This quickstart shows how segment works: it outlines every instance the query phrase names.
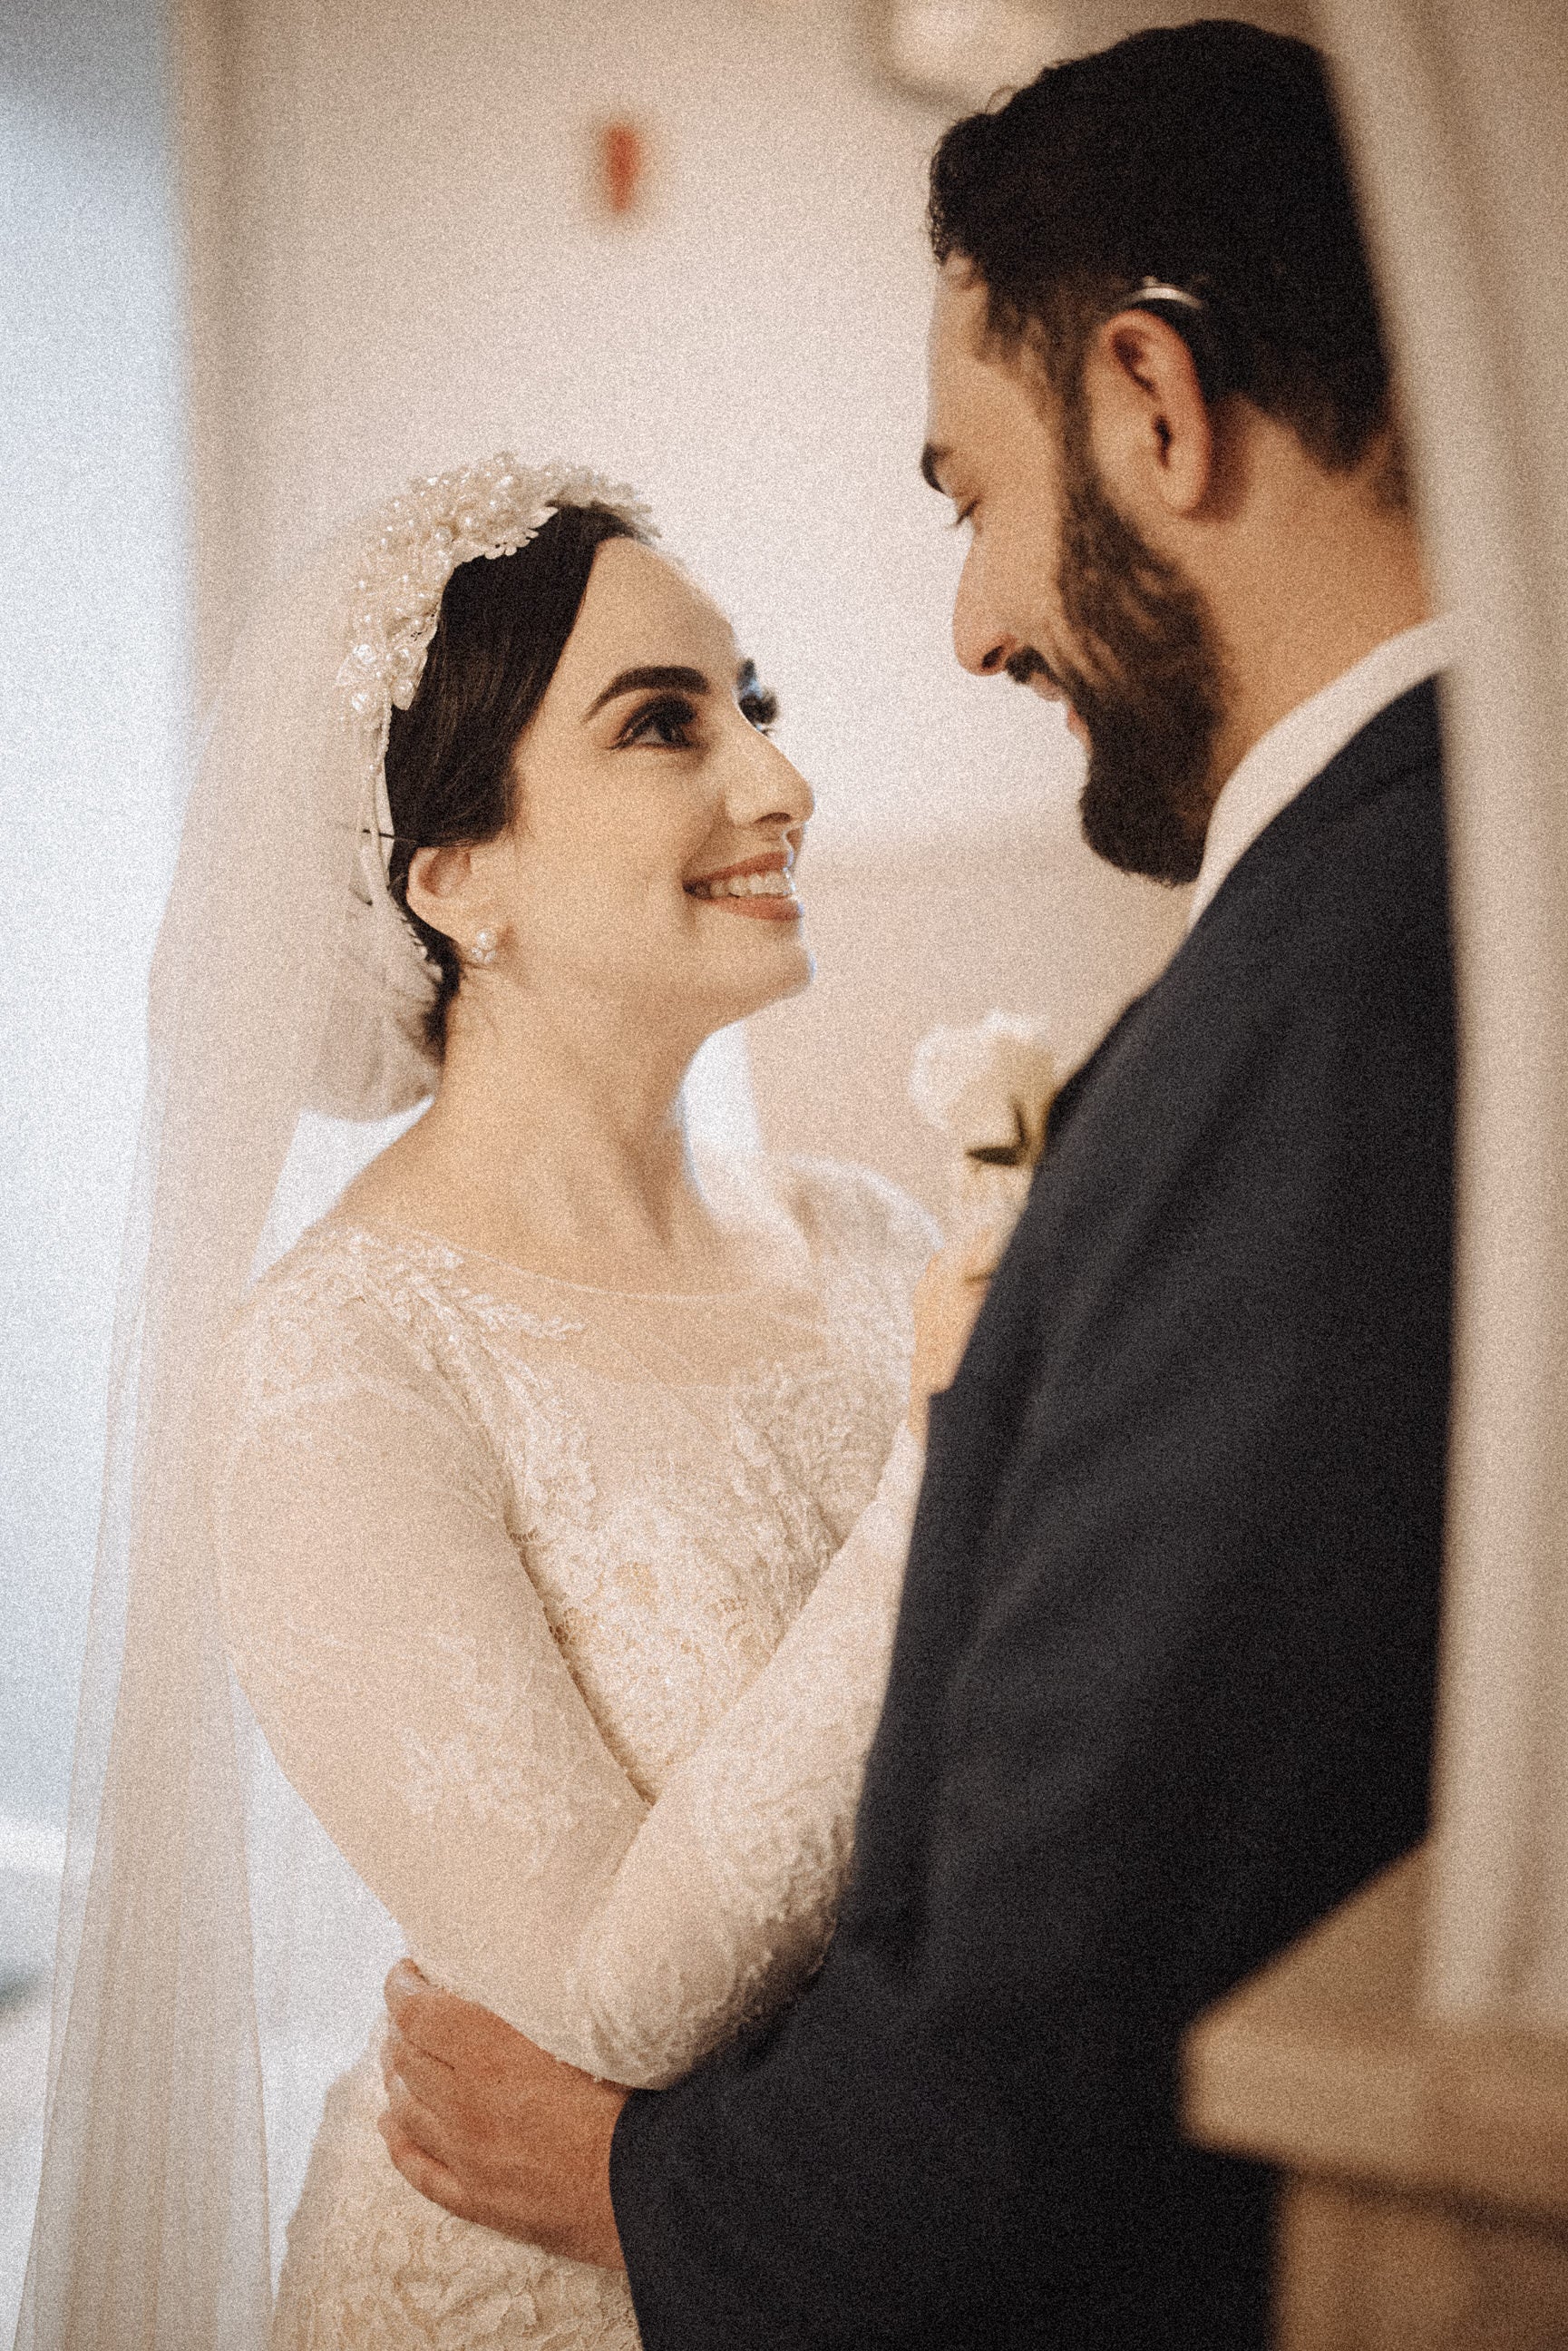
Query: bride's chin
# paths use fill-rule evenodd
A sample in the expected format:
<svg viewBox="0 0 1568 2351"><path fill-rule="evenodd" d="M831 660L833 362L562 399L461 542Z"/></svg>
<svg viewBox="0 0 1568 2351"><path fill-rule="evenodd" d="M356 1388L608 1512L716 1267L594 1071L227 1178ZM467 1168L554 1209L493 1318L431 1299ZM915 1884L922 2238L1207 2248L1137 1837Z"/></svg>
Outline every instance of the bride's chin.
<svg viewBox="0 0 1568 2351"><path fill-rule="evenodd" d="M815 973L815 957L804 935L802 927L797 924L791 934L779 942L778 977L760 1000L763 1005L798 993L810 984Z"/></svg>
<svg viewBox="0 0 1568 2351"><path fill-rule="evenodd" d="M749 986L723 991L724 1011L714 1022L715 1029L730 1025L803 991L810 985L815 974L815 956L798 931L789 945L793 951L770 957L771 970L756 972Z"/></svg>

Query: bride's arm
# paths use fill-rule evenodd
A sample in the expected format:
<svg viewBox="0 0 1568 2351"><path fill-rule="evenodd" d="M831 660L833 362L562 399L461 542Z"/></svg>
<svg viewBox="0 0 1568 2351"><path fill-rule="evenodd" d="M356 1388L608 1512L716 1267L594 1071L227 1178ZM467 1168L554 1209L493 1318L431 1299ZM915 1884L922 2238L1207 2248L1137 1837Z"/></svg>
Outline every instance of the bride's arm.
<svg viewBox="0 0 1568 2351"><path fill-rule="evenodd" d="M910 1424L900 1430L875 1494L768 1665L667 1782L580 1932L571 1971L583 2044L574 2062L615 2081L658 2088L678 2078L751 2017L781 2005L821 1957L845 1877L864 1767L882 1707L921 1475L926 1397L951 1381L982 1296L988 1256L952 1249L928 1263L915 1296ZM860 1263L880 1261L893 1303L902 1304L934 1238L925 1218L887 1187L844 1184L849 1171L822 1171L822 1179L850 1191L832 1209L858 1216L850 1241Z"/></svg>
<svg viewBox="0 0 1568 2351"><path fill-rule="evenodd" d="M760 2003L779 1999L820 1955L843 1876L866 1751L880 1707L920 1461L907 1435L895 1447L877 1493L773 1658L648 1808L609 1754L556 1645L507 1526L500 1474L486 1443L442 1381L367 1304L338 1307L329 1369L289 1377L260 1405L255 1377L238 1376L216 1485L215 1528L231 1645L240 1679L284 1769L437 1980L494 2009L559 2057L614 2078L651 2086L684 2072Z"/></svg>
<svg viewBox="0 0 1568 2351"><path fill-rule="evenodd" d="M875 1495L767 1666L669 1780L579 1933L570 1969L580 2043L572 2062L607 2078L654 2088L676 2079L747 2021L783 2001L821 1959L849 1865L853 1823L869 1750L882 1706L923 1456L908 1431L900 1432Z"/></svg>
<svg viewBox="0 0 1568 2351"><path fill-rule="evenodd" d="M571 2055L565 1963L649 1810L607 1750L559 1652L508 1527L503 1474L477 1426L408 1336L367 1301L350 1298L297 1318L254 1311L228 1345L220 1380L213 1484L213 1530L226 1635L235 1672L280 1765L344 1855L398 1921L415 1957L434 1979L491 2007L551 2050Z"/></svg>

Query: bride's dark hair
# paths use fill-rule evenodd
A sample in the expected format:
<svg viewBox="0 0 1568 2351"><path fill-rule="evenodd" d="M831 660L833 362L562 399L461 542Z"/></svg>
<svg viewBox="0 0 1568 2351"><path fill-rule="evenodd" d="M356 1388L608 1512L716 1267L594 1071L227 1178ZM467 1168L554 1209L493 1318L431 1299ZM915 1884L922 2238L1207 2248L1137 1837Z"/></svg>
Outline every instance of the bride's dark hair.
<svg viewBox="0 0 1568 2351"><path fill-rule="evenodd" d="M389 865L389 888L441 970L441 986L427 1016L427 1034L436 1051L444 1047L448 1008L460 985L462 964L455 943L407 909L410 862L418 848L484 842L504 831L513 813L515 747L544 697L580 610L597 549L608 539L643 536L609 508L587 504L558 509L528 544L512 554L460 564L446 585L418 692L407 711L392 708L385 769L394 840Z"/></svg>

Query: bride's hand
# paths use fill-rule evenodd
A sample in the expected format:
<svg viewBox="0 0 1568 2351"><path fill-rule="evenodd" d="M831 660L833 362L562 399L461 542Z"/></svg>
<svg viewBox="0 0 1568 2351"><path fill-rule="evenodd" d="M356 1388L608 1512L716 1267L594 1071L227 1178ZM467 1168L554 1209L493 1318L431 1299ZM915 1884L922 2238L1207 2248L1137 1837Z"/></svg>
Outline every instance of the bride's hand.
<svg viewBox="0 0 1568 2351"><path fill-rule="evenodd" d="M930 1259L914 1296L915 1342L906 1425L922 1447L925 1443L928 1399L952 1384L998 1257L997 1237L988 1231L952 1242Z"/></svg>

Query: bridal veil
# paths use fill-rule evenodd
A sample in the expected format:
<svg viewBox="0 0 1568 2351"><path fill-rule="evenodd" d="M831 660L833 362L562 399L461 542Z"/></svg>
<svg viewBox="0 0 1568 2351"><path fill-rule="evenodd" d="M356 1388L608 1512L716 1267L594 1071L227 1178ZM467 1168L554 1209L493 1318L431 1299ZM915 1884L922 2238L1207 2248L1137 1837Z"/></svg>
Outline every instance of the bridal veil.
<svg viewBox="0 0 1568 2351"><path fill-rule="evenodd" d="M213 1351L246 1290L302 1112L371 1119L417 1104L434 1087L422 1022L434 978L385 887L383 756L392 705L411 701L451 569L525 544L558 506L605 503L646 531L646 515L626 492L576 468L528 469L506 455L411 487L337 539L264 603L235 653L199 757L152 980L147 1093L117 1302L104 1494L76 1758L58 1948L42 2179L16 2344L29 2351L261 2351L271 2306L265 2131L246 1864L243 1739L218 1617L204 1499L205 1407Z"/></svg>

